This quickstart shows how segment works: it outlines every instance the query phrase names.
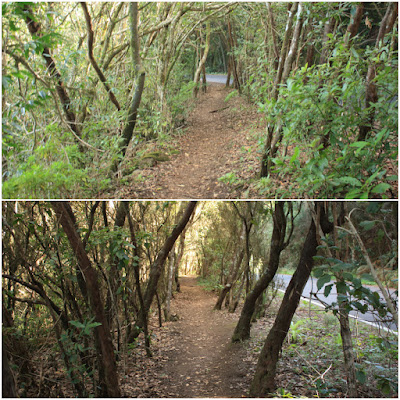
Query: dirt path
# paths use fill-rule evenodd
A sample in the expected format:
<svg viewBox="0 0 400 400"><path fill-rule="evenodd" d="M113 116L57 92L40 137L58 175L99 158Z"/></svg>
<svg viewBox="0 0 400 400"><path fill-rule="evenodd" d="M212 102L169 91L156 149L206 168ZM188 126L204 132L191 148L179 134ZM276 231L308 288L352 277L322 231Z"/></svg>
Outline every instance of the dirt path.
<svg viewBox="0 0 400 400"><path fill-rule="evenodd" d="M169 353L170 361L165 367L164 373L168 376L170 384L170 396L177 397L239 397L246 396L246 391L243 382L243 377L247 374L241 361L241 345L234 345L229 342L236 323L236 319L226 319L222 313L213 310L215 303L215 296L205 292L202 288L197 285L195 278L185 277L181 281L181 293L174 303L173 310L179 316L179 320L170 327L170 333L174 338L174 350Z"/></svg>
<svg viewBox="0 0 400 400"><path fill-rule="evenodd" d="M140 171L141 179L140 183L133 181L128 185L118 190L113 197L126 198L154 198L161 199L165 198L182 199L242 198L245 188L220 182L218 178L233 171L239 179L247 179L256 174L258 164L256 151L248 151L256 146L256 141L254 133L255 117L256 111L241 97L232 98L228 103L224 101L229 92L222 84L210 83L207 93L201 95L194 110L189 117L185 134L173 140L178 140L177 150L180 152L168 162L159 162L156 166Z"/></svg>

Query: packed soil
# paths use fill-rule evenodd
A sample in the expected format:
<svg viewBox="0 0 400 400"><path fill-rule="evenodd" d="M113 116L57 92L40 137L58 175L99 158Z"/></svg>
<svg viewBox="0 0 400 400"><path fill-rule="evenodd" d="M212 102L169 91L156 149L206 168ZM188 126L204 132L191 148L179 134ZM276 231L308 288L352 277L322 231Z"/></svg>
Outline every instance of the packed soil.
<svg viewBox="0 0 400 400"><path fill-rule="evenodd" d="M249 369L250 365L246 351L242 344L232 344L230 340L237 321L237 315L213 310L216 300L215 294L207 292L196 283L196 278L190 277L181 277L181 292L176 294L171 306L171 311L174 321L167 323L153 335L155 352L153 359L152 372L144 370L137 372L136 378L143 379L143 372L156 374L147 376L142 383L142 392L133 394L127 389L129 397L135 396L142 397L177 397L181 398L204 397L247 397L251 376Z"/></svg>
<svg viewBox="0 0 400 400"><path fill-rule="evenodd" d="M111 196L115 198L167 199L197 199L240 198L251 196L241 182L248 182L257 175L259 164L258 153L253 149L257 147L256 129L260 119L255 107L247 103L244 97L235 96L225 103L226 97L232 90L219 83L209 83L206 93L201 93L192 112L188 117L184 134L173 136L176 155L168 155L168 161L156 161L154 166L134 171L131 177L124 178L128 181ZM230 182L226 183L218 179L230 173Z"/></svg>

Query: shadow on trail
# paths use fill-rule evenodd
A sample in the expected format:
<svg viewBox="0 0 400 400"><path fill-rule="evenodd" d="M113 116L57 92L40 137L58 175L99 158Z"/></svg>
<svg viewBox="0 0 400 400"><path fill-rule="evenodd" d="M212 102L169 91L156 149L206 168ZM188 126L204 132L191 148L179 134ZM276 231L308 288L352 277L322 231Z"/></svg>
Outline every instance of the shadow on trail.
<svg viewBox="0 0 400 400"><path fill-rule="evenodd" d="M246 397L249 385L244 351L240 344L232 345L230 341L238 316L213 310L216 300L215 295L205 292L196 282L196 278L190 277L181 277L181 292L177 295L173 305L173 313L178 314L179 320L168 325L169 335L172 339L174 351L169 354L170 360L165 366L162 372L167 375L169 384L168 397Z"/></svg>

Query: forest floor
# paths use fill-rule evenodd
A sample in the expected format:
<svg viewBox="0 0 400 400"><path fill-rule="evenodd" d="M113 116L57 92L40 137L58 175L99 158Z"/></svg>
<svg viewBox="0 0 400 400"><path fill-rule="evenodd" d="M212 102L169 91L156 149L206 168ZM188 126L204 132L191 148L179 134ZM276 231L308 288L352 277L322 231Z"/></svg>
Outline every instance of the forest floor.
<svg viewBox="0 0 400 400"><path fill-rule="evenodd" d="M237 315L212 310L216 301L215 294L206 291L198 285L195 277L181 277L181 293L176 294L171 306L172 315L177 317L177 321L164 323L163 327L153 332L154 359L146 359L152 366L134 372L135 377L139 382L135 389L135 393L131 393L128 388L124 388L128 397L178 397L182 398L203 397L246 397L251 378L250 366L246 351L242 344L232 344L230 340L237 321Z"/></svg>
<svg viewBox="0 0 400 400"><path fill-rule="evenodd" d="M142 336L120 363L121 386L125 397L179 398L208 397L247 397L259 354L268 332L274 321L281 299L278 294L267 309L266 315L253 324L250 339L243 343L231 344L231 337L240 314L240 308L234 313L213 310L217 298L216 293L205 291L194 277L180 277L181 292L175 294L171 304L171 312L175 318L159 327L157 314L153 314L150 322L153 358L146 358ZM337 340L339 330L336 318L315 306L310 306L308 302L301 302L294 318L292 330L284 344L276 375L277 390L276 397L346 397L346 384L341 345ZM379 355L376 344L382 334L370 326L361 324L352 327L357 345L356 354L368 360L371 367L366 368L367 383L358 389L360 397L397 397L397 393L389 390L386 394L377 389L377 375L374 369L375 364L385 371L385 376L397 382L397 351Z"/></svg>
<svg viewBox="0 0 400 400"><path fill-rule="evenodd" d="M250 189L244 186L242 182L249 182L257 175L259 168L259 158L257 150L257 137L261 122L256 107L247 103L243 96L235 96L225 102L226 97L232 90L219 83L209 83L206 93L200 93L193 110L186 121L186 127L184 133L173 137L173 151L169 151L163 162L154 158L149 157L151 162L148 167L137 169L131 174L123 178L124 186L105 196L114 198L169 199L198 199L239 198L254 197L254 193L249 193ZM142 157L147 158L146 153Z"/></svg>

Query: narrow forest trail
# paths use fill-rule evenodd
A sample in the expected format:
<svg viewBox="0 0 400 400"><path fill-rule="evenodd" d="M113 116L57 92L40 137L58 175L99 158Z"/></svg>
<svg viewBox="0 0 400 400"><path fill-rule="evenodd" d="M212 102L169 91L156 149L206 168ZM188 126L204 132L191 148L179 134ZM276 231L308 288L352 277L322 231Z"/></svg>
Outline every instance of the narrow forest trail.
<svg viewBox="0 0 400 400"><path fill-rule="evenodd" d="M243 193L246 188L226 184L217 180L227 173L234 172L238 178L248 180L257 173L258 165L256 148L257 141L254 129L259 118L254 107L249 105L243 97L235 97L225 102L226 97L230 91L224 85L216 83L210 83L206 93L200 94L197 102L187 121L187 127L184 134L173 139L177 141L176 148L179 154L172 156L170 161L160 162L152 168L148 168L140 171L142 179L140 183L133 181L116 192L114 196L121 198L194 199L237 198L243 197Z"/></svg>
<svg viewBox="0 0 400 400"><path fill-rule="evenodd" d="M162 327L158 327L157 318L154 314L150 325L151 331L153 357L146 358L141 338L137 344L136 355L131 355L125 364L126 368L121 374L124 397L180 398L247 397L255 365L254 356L249 356L248 344L239 343L231 344L231 337L238 319L238 313L232 314L225 311L217 311L213 309L217 299L217 294L205 291L198 283L195 277L180 277L181 293L175 293L171 303L171 314L177 318L173 321L164 322Z"/></svg>
<svg viewBox="0 0 400 400"><path fill-rule="evenodd" d="M172 312L178 314L179 320L169 326L169 334L173 339L173 350L169 353L170 361L165 366L163 371L168 377L170 386L168 396L177 397L246 397L247 389L244 380L247 371L242 359L244 354L242 346L238 344L232 344L230 340L235 326L237 317L231 318L224 313L213 310L216 300L215 295L205 292L196 282L196 278L188 277L181 277L181 292L173 303Z"/></svg>

